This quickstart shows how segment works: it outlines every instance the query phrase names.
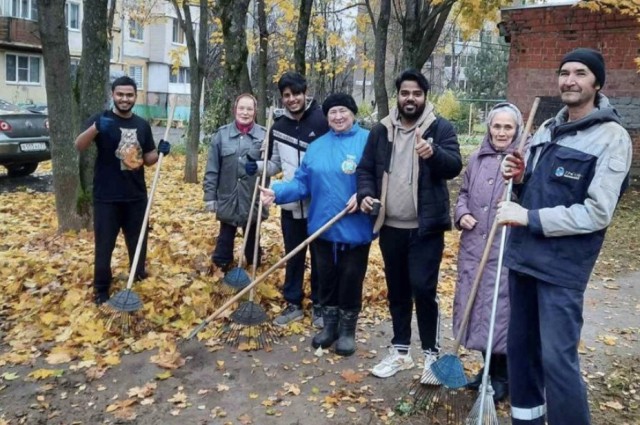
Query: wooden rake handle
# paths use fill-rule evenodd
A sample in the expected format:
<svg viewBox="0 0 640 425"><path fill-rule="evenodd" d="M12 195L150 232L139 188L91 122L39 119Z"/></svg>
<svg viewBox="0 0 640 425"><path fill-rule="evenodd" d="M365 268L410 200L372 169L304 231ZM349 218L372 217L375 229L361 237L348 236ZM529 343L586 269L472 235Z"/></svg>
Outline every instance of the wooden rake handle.
<svg viewBox="0 0 640 425"><path fill-rule="evenodd" d="M494 219L487 240L472 286L468 301L467 302L458 334L454 342L453 349L454 353L458 353L461 343L463 335L465 335L473 306L482 276L487 263L495 235L499 225L496 217ZM524 146L524 141L527 139L532 127L535 116L540 102L540 98L536 97L533 104L524 130L520 138L518 146L518 152L522 153ZM504 192L503 200L510 200L512 182L511 179L507 182L508 186L508 190Z"/></svg>
<svg viewBox="0 0 640 425"><path fill-rule="evenodd" d="M274 271L279 268L323 233L348 213L348 207L344 209L306 239L284 257L269 268L269 269L259 276L248 285L232 297L213 313L202 321L188 336L187 339L191 339L205 327L209 323L216 318L223 312L259 283L263 281Z"/></svg>
<svg viewBox="0 0 640 425"><path fill-rule="evenodd" d="M141 253L142 247L145 237L150 214L151 207L153 202L154 196L159 178L161 166L164 155L160 153L156 165L156 169L153 180L151 189L149 194L141 229L138 240L127 283L126 289L130 290L133 284L135 278L135 274ZM167 140L173 119L175 110L175 101L171 107L164 134L163 140Z"/></svg>

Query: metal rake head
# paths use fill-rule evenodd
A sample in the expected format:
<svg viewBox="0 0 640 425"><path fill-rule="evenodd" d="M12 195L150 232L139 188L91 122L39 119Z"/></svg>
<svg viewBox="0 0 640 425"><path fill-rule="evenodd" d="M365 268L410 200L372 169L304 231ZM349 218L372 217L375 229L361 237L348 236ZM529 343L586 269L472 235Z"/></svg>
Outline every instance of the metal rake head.
<svg viewBox="0 0 640 425"><path fill-rule="evenodd" d="M483 386L480 387L479 394L464 424L467 425L499 425L494 399L493 400L494 392L491 384L487 384L486 388ZM484 396L484 402L482 395L483 392L487 392Z"/></svg>
<svg viewBox="0 0 640 425"><path fill-rule="evenodd" d="M461 389L450 389L443 386L437 386L420 384L420 380L418 379L413 382L407 397L412 407L409 414L414 415L422 415L427 419L427 423L454 425L465 425L465 416L470 404L469 398L465 391Z"/></svg>
<svg viewBox="0 0 640 425"><path fill-rule="evenodd" d="M259 350L264 348L270 349L272 343L277 341L277 333L271 324L265 311L260 305L251 301L248 301L241 304L229 317L230 321L219 330L217 337L221 338L225 343L229 345L245 351Z"/></svg>

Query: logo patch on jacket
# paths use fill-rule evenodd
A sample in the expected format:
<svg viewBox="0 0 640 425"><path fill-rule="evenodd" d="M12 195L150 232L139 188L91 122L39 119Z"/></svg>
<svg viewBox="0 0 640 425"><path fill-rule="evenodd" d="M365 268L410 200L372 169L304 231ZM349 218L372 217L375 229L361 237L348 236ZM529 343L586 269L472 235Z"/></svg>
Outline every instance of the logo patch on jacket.
<svg viewBox="0 0 640 425"><path fill-rule="evenodd" d="M357 165L356 158L354 155L347 155L347 158L342 162L341 167L342 171L346 174L354 174L356 170Z"/></svg>
<svg viewBox="0 0 640 425"><path fill-rule="evenodd" d="M582 178L582 174L577 173L566 170L565 169L564 167L559 166L555 171L555 176L558 177L562 177L573 180L579 180Z"/></svg>

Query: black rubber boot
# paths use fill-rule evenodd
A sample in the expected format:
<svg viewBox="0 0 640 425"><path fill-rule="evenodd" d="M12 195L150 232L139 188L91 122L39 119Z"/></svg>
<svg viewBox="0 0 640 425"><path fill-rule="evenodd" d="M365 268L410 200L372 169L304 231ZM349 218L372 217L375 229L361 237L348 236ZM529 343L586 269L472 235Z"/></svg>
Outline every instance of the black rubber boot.
<svg viewBox="0 0 640 425"><path fill-rule="evenodd" d="M508 383L507 356L504 354L492 354L490 367L491 381L494 392L494 402L499 402L507 398L509 392Z"/></svg>
<svg viewBox="0 0 640 425"><path fill-rule="evenodd" d="M317 347L328 348L338 339L339 309L335 306L322 306L322 315L324 322L324 326L321 332L315 335L312 340L312 344L313 348L319 348Z"/></svg>
<svg viewBox="0 0 640 425"><path fill-rule="evenodd" d="M484 371L484 365L475 376L467 383L466 388L474 391L478 391L482 383L482 379ZM484 352L482 352L483 361L486 361L486 356Z"/></svg>
<svg viewBox="0 0 640 425"><path fill-rule="evenodd" d="M349 356L356 352L356 347L355 334L359 310L344 310L340 309L339 338L335 346L335 353L342 356Z"/></svg>

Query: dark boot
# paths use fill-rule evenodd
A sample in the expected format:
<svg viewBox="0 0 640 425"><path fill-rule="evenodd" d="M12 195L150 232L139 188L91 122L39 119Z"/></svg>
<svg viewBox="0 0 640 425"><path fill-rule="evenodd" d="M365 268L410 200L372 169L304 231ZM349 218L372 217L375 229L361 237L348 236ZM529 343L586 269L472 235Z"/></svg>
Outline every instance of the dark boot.
<svg viewBox="0 0 640 425"><path fill-rule="evenodd" d="M97 306L99 306L105 302L110 298L109 295L109 286L111 285L98 284L94 284L94 301Z"/></svg>
<svg viewBox="0 0 640 425"><path fill-rule="evenodd" d="M479 372L467 383L466 388L474 391L478 391L481 385L484 371L484 367L482 368L481 368Z"/></svg>
<svg viewBox="0 0 640 425"><path fill-rule="evenodd" d="M356 347L355 334L359 310L344 310L340 309L339 338L335 346L335 353L342 356L349 356L356 352ZM326 328L326 321L325 326Z"/></svg>
<svg viewBox="0 0 640 425"><path fill-rule="evenodd" d="M467 383L466 388L474 391L478 391L482 383L482 379L484 371L484 365L475 376ZM486 356L484 352L482 352L483 361L486 361Z"/></svg>
<svg viewBox="0 0 640 425"><path fill-rule="evenodd" d="M492 354L490 367L491 381L494 392L494 402L499 402L505 399L509 395L507 364L507 356L504 354Z"/></svg>
<svg viewBox="0 0 640 425"><path fill-rule="evenodd" d="M326 348L330 347L338 338L339 314L339 310L337 306L322 306L322 315L324 322L324 326L321 332L320 332L313 337L312 346L315 348L321 347Z"/></svg>

